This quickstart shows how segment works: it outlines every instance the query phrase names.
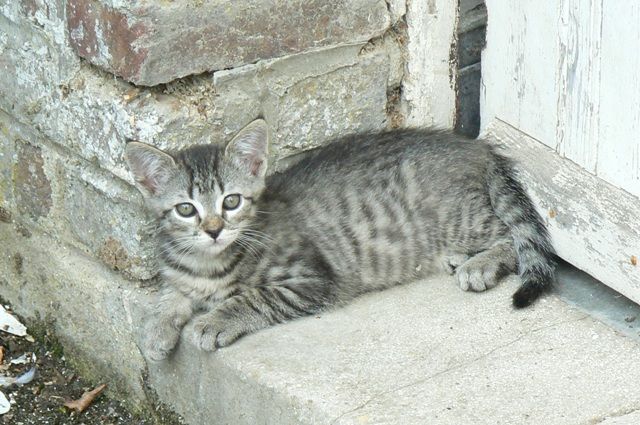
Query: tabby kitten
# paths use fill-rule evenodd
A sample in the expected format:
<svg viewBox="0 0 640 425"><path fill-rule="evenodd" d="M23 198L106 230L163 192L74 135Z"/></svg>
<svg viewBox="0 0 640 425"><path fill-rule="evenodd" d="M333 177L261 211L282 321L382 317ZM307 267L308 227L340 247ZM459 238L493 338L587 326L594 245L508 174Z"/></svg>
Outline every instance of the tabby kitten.
<svg viewBox="0 0 640 425"><path fill-rule="evenodd" d="M165 358L175 346L185 325L185 336L203 350L212 350L229 345L240 337L266 327L343 304L363 293L414 280L443 269L454 276L464 291L483 291L496 285L501 278L517 269L523 284L513 296L514 307L526 307L551 285L553 278L553 250L546 229L521 185L515 179L510 162L485 142L465 139L447 132L420 130L403 130L346 137L316 151L283 172L267 177L268 128L264 120L256 120L243 129L223 150L215 145L195 146L170 154L142 143L130 142L126 149L126 157L137 184L157 222L158 253L164 285L146 330L145 352L153 361Z"/></svg>

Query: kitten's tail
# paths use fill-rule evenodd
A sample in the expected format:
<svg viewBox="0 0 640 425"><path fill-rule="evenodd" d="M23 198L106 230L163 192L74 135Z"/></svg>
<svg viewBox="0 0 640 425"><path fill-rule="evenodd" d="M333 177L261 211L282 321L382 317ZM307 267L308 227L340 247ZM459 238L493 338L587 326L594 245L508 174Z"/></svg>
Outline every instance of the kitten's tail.
<svg viewBox="0 0 640 425"><path fill-rule="evenodd" d="M522 281L522 285L513 295L513 305L517 308L525 307L531 304L544 292L551 288L554 281L554 252L547 229L521 184L515 179L513 165L509 159L494 152L493 164L490 165L487 175L487 183L491 203L496 214L507 226L511 231L518 259L518 271Z"/></svg>

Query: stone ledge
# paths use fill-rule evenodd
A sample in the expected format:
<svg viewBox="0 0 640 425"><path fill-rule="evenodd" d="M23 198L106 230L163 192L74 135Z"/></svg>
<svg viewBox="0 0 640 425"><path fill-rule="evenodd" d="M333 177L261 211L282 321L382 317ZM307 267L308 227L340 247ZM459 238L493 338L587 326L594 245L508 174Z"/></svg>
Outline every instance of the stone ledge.
<svg viewBox="0 0 640 425"><path fill-rule="evenodd" d="M71 44L79 55L110 72L138 85L152 86L192 74L235 67L257 61L324 47L364 42L383 33L390 26L390 17L385 0L354 0L347 2L336 0L297 0L285 2L273 0L245 0L241 2L201 1L154 1L114 2L107 0L67 0L67 21Z"/></svg>
<svg viewBox="0 0 640 425"><path fill-rule="evenodd" d="M511 278L485 294L462 293L449 276L437 277L363 297L345 308L262 331L216 353L200 353L185 343L171 361L151 366L151 381L163 400L167 401L192 424L224 423L233 424L354 424L424 425L488 423L551 424L565 425L591 423L594 419L640 407L640 397L635 390L640 374L635 362L640 352L638 344L552 296L543 299L531 309L514 312L509 301L519 279Z"/></svg>
<svg viewBox="0 0 640 425"><path fill-rule="evenodd" d="M169 361L149 365L148 382L152 391L193 425L219 424L404 424L518 423L567 425L589 423L616 416L633 421L633 412L640 407L640 395L635 391L640 374L635 362L640 353L638 344L550 295L523 312L511 309L509 298L518 282L513 277L485 294L462 293L448 276L436 276L430 279L362 297L345 308L264 330L215 353L201 353L185 342ZM35 234L24 240L9 223L0 223L0 243L13 248L0 261L0 290L21 315L55 319L55 328L70 356L93 378L108 381L128 402L141 408L149 405L143 384L145 365L136 346L141 320L149 305L148 291L122 279L76 252ZM23 257L19 271L13 258L17 253ZM620 416L620 412L630 412L630 417ZM90 279L96 287L85 287Z"/></svg>

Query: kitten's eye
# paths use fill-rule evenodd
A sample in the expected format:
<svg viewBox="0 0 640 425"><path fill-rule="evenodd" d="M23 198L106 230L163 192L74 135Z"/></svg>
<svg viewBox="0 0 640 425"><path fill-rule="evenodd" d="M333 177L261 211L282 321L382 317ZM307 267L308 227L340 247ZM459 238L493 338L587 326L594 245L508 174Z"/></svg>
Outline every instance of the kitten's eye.
<svg viewBox="0 0 640 425"><path fill-rule="evenodd" d="M233 210L237 208L240 204L241 199L241 195L237 194L233 194L225 197L223 201L223 208L226 210Z"/></svg>
<svg viewBox="0 0 640 425"><path fill-rule="evenodd" d="M189 203L183 203L176 205L175 209L180 216L185 217L193 217L196 213L196 209L193 204Z"/></svg>

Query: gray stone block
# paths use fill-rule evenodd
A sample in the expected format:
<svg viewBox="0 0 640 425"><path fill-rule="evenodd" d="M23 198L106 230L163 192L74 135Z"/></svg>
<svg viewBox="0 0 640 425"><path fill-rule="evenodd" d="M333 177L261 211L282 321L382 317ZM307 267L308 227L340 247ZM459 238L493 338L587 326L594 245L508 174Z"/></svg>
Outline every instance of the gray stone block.
<svg viewBox="0 0 640 425"><path fill-rule="evenodd" d="M123 273L130 278L147 280L156 274L152 243L141 198L135 189L96 165L81 158L69 151L61 150L24 126L14 122L11 117L0 111L0 163L5 162L7 167L0 182L1 191L0 205L26 228L36 227L90 254L110 267Z"/></svg>
<svg viewBox="0 0 640 425"><path fill-rule="evenodd" d="M385 108L387 86L399 84L403 62L399 45L389 42L367 45L363 43L302 53L229 70L182 79L157 90L135 87L89 66L82 66L76 61L66 62L67 48L54 43L22 15L12 15L12 19L0 23L7 31L7 40L0 61L9 72L0 73L0 107L50 140L126 180L131 181L123 160L124 145L129 138L151 143L163 148L172 149L196 143L225 142L239 129L259 115L265 116L272 127L274 154L280 156L294 153L296 149L309 149L346 132L378 129L386 126ZM45 51L51 54L40 61L33 61L32 51Z"/></svg>
<svg viewBox="0 0 640 425"><path fill-rule="evenodd" d="M104 191L89 183L86 173L75 175L74 170L65 169L67 176L64 182L64 198L59 213L59 218L56 222L63 232L62 237L69 236L68 241L81 244L95 257L111 268L122 273L129 278L146 280L152 278L157 272L154 256L154 250L150 226L145 220L144 206L137 196L126 191L115 194L113 188ZM60 170L65 166L59 163Z"/></svg>
<svg viewBox="0 0 640 425"><path fill-rule="evenodd" d="M219 70L323 47L363 42L383 33L391 23L385 0L354 0L347 2L336 0L297 0L284 2L278 1L247 0L242 2L190 2L138 1L123 3L104 0L67 0L67 20L71 43L78 54L93 63L138 85L150 86L171 81L177 78L214 70Z"/></svg>
<svg viewBox="0 0 640 425"><path fill-rule="evenodd" d="M216 111L221 122L237 122L238 128L225 128L224 133L229 137L255 116L263 115L272 127L272 154L279 158L319 146L331 139L351 132L383 129L386 125L386 94L391 67L395 66L386 49L380 48L364 54L360 53L364 45L356 45L265 62L237 69L213 74L213 84L219 96Z"/></svg>

